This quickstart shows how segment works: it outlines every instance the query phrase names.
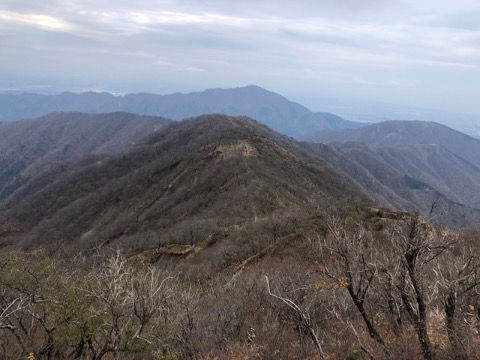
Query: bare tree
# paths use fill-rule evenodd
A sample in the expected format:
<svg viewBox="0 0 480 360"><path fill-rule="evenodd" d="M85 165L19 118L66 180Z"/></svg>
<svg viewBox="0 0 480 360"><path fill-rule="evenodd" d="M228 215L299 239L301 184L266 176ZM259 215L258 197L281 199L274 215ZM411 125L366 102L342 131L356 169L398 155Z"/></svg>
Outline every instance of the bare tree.
<svg viewBox="0 0 480 360"><path fill-rule="evenodd" d="M93 316L100 320L97 330L87 342L94 359L100 359L110 352L114 358L118 358L119 354L133 350L137 351L148 349L151 345L158 344L166 334L166 325L155 324L161 328L152 329L150 325L154 323L156 316L166 309L172 294L169 284L174 278L173 276L160 274L155 269L142 266L137 267L128 263L127 259L118 252L107 260L105 264L101 264L94 279L84 289L87 298L91 298L93 302L91 311ZM163 327L165 331L158 331Z"/></svg>
<svg viewBox="0 0 480 360"><path fill-rule="evenodd" d="M265 279L267 287L267 291L269 295L281 301L294 311L294 312L298 317L306 328L312 340L316 346L318 350L321 359L326 359L326 356L313 326L314 323L311 318L309 313L307 309L302 308L290 299L272 293L270 287L268 276L265 276Z"/></svg>
<svg viewBox="0 0 480 360"><path fill-rule="evenodd" d="M13 347L12 351L21 353L30 352L41 354L49 359L54 356L53 335L55 327L50 309L49 295L55 284L56 278L55 263L41 250L37 250L30 253L13 253L4 258L0 272L0 280L2 315L2 330L9 332L4 334L8 341L14 339L11 343Z"/></svg>
<svg viewBox="0 0 480 360"><path fill-rule="evenodd" d="M471 310L464 313L461 312L462 307L475 310L477 300L479 296L480 280L480 259L474 246L455 234L448 232L448 236L453 238L452 245L448 250L446 255L448 260L441 264L438 264L434 271L437 277L437 281L443 305L445 317L445 324L449 340L453 350L457 358L468 358L468 352L464 343L469 333L474 333L474 329L468 328L463 332L459 329L463 325L469 325L469 318L476 318L475 314L471 315Z"/></svg>
<svg viewBox="0 0 480 360"><path fill-rule="evenodd" d="M370 336L380 347L387 360L393 357L366 306L366 302L370 294L374 280L378 277L379 272L378 253L372 232L363 225L358 223L348 224L340 219L333 217L327 220L328 233L320 250L321 267L325 275L347 290L350 297L363 320ZM361 343L361 348L371 356L370 352ZM355 328L354 333L358 334Z"/></svg>
<svg viewBox="0 0 480 360"><path fill-rule="evenodd" d="M392 257L397 259L396 274L397 289L400 295L402 303L414 326L422 349L423 357L427 360L432 360L435 356L428 332L427 320L428 312L427 305L433 301L432 296L435 284L433 274L431 270L434 261L438 261L451 244L451 239L443 234L426 221L419 217L415 212L407 216L404 220L393 225L388 232L388 240L393 252Z"/></svg>

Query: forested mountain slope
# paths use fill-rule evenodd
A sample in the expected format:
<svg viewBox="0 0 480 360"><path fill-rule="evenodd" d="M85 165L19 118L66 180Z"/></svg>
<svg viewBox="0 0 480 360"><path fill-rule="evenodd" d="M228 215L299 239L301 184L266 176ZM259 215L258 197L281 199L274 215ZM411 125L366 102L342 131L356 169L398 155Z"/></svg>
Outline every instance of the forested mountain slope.
<svg viewBox="0 0 480 360"><path fill-rule="evenodd" d="M431 188L433 197L430 201L445 204L451 202L443 212L450 215L451 219L458 218L457 227L464 221L463 219L472 218L464 225L478 227L480 223L470 214L475 214L480 207L480 141L442 125L431 122L409 121L390 121L364 127L360 129L323 132L315 134L312 138L316 141L321 141L335 147L356 164L362 164L374 177L382 182L389 172L397 172L396 178L405 177L405 185L416 188ZM408 201L419 209L426 208L425 199L418 198L400 194L403 199ZM448 221L444 224L451 226L456 222ZM425 205L418 205L424 201ZM458 206L466 208L461 210Z"/></svg>
<svg viewBox="0 0 480 360"><path fill-rule="evenodd" d="M59 112L48 114L40 118L6 123L0 123L0 199L3 199L34 176L67 162L78 159L89 154L111 154L120 153L126 150L145 136L166 125L170 121L160 117L142 116L121 112L105 114L86 114L75 112Z"/></svg>
<svg viewBox="0 0 480 360"><path fill-rule="evenodd" d="M25 232L24 244L29 246L46 245L60 239L67 247L73 244L82 248L103 244L122 244L129 247L147 248L169 243L196 244L215 227L243 226L287 213L307 211L311 208L326 207L364 197L349 177L335 171L308 153L293 141L247 118L236 118L220 115L210 115L176 123L153 134L129 152L114 157L92 156L47 172L26 184L1 204L1 221L15 221Z"/></svg>
<svg viewBox="0 0 480 360"><path fill-rule="evenodd" d="M328 143L339 142L360 142L374 148L387 147L399 147L411 145L430 145L435 144L466 160L480 168L480 140L474 138L443 125L434 122L420 121L387 121L373 124L357 129L347 129L335 131L320 131L308 137L309 140Z"/></svg>
<svg viewBox="0 0 480 360"><path fill-rule="evenodd" d="M395 167L395 162L390 163L381 156L382 152L378 149L372 149L361 143L343 143L333 147L318 143L304 143L303 145L309 151L318 155L330 166L336 170L350 177L374 203L387 208L408 211L416 211L425 216L438 225L455 228L474 227L480 226L480 212L473 200L477 198L475 193L470 199L465 196L459 200L460 195L471 193L470 188L455 189L445 188L444 184L450 179L455 178L455 174L450 173L450 177L437 177L442 171L434 172L427 180L421 180L426 171L422 171L409 175L403 171L401 167ZM470 180L475 185L474 179L466 177L461 180L467 185ZM397 156L396 161L402 161L401 156ZM406 163L413 165L409 161L404 159ZM470 171L476 172L470 165ZM465 170L463 163L461 168Z"/></svg>
<svg viewBox="0 0 480 360"><path fill-rule="evenodd" d="M84 152L85 156L67 161L49 162L49 166L37 171L27 182L18 184L17 189L0 204L0 222L14 222L23 230L21 234L23 246L54 245L60 240L64 247L84 249L110 244L139 250L174 244L181 245L196 245L216 228L246 227L261 220L270 223L272 218L290 217L294 214L301 218L315 209L340 208L362 199L387 208L402 210L415 210L425 215L436 205L432 219L443 226L462 227L476 225L480 216L479 211L464 203L456 202L433 186L414 177L406 175L365 146L347 145L336 149L320 144L297 143L248 118L219 115L209 115L172 124L152 134L122 155L96 154L97 148L92 145ZM53 156L63 153L54 147Z"/></svg>
<svg viewBox="0 0 480 360"><path fill-rule="evenodd" d="M123 152L113 154L95 153L96 146L85 155L40 171L0 203L0 358L32 358L153 359L226 359L251 358L320 359L478 358L479 280L478 231L457 231L434 226L431 220L456 226L470 224L479 211L454 203L429 185L399 172L365 144L346 143L334 148L320 143L299 143L243 116L208 115L167 125ZM399 209L418 206L427 216L384 208L378 204ZM430 215L426 206L434 200L442 202Z"/></svg>

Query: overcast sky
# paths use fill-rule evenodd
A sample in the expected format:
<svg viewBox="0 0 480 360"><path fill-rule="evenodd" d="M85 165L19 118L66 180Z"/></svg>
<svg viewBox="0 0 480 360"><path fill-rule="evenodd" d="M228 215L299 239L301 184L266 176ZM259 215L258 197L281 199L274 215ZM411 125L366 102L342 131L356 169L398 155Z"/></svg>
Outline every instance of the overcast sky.
<svg viewBox="0 0 480 360"><path fill-rule="evenodd" d="M228 0L134 0L3 0L0 4L0 90L11 89L45 92L95 90L121 93L138 92L168 93L197 91L217 87L228 88L255 84L294 99L322 97L375 100L480 114L480 2L476 0L245 0L238 1Z"/></svg>

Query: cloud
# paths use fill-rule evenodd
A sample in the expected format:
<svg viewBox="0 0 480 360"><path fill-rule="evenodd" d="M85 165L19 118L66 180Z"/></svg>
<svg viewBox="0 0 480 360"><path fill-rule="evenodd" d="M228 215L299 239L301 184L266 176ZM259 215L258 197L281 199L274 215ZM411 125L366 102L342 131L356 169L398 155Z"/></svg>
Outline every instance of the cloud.
<svg viewBox="0 0 480 360"><path fill-rule="evenodd" d="M335 91L339 94L387 96L387 92L379 90L388 87L392 91L410 90L412 102L420 99L414 90L425 94L440 83L455 83L457 93L474 88L480 80L480 26L477 21L480 7L474 0L446 0L441 2L430 0L302 0L246 0L239 2L212 0L206 2L194 0L140 0L133 2L125 0L84 1L62 0L7 0L0 5L2 62L0 87L11 87L6 81L28 84L47 79L60 85L70 84L79 88L87 88L93 84L101 88L113 89L118 86L118 92L139 91L164 92L163 86L188 91L214 86L236 86L248 83L263 84L280 93L295 88L304 91Z"/></svg>
<svg viewBox="0 0 480 360"><path fill-rule="evenodd" d="M74 30L75 26L59 18L56 18L49 15L40 14L20 13L8 11L0 11L0 21L6 23L10 23L14 25L24 25L50 31L61 31L66 32Z"/></svg>

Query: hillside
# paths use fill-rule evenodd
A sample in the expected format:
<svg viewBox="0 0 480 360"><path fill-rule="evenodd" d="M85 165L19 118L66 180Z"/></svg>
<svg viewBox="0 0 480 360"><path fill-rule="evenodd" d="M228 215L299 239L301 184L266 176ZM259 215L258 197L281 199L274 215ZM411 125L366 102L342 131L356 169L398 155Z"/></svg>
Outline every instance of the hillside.
<svg viewBox="0 0 480 360"><path fill-rule="evenodd" d="M321 131L309 136L308 140L313 141L330 143L337 142L361 142L373 148L386 147L398 147L410 145L428 145L435 144L466 160L480 168L480 140L474 138L443 125L434 122L418 121L387 121L355 129L347 129L335 131Z"/></svg>
<svg viewBox="0 0 480 360"><path fill-rule="evenodd" d="M408 121L390 121L364 127L360 129L318 133L311 138L322 141L334 146L356 164L360 163L379 180L387 174L386 167L407 179L413 179L438 192L438 198L445 198L458 205L480 210L480 141L442 125L430 122ZM448 211L459 218L469 217L469 215L458 215L466 211L454 211L453 208ZM419 199L407 199L413 204L417 204ZM470 224L479 227L478 220ZM412 185L412 181L407 182Z"/></svg>
<svg viewBox="0 0 480 360"><path fill-rule="evenodd" d="M21 227L25 246L51 245L59 238L65 249L79 248L83 249L104 244L120 245L138 250L172 244L196 245L216 228L221 229L236 227L249 231L256 227L269 226L275 217L282 224L284 215L291 219L293 213L300 217L310 209L331 207L363 196L350 180L312 157L294 142L247 118L236 118L219 115L210 115L173 124L155 133L129 152L119 156L85 158L79 162L56 168L30 181L7 199L0 206L0 222L15 222ZM237 256L249 251L249 246L241 247L233 252Z"/></svg>
<svg viewBox="0 0 480 360"><path fill-rule="evenodd" d="M40 116L53 111L78 111L90 113L125 111L133 113L164 117L179 120L190 117L213 113L221 113L236 116L247 116L255 119L265 124L278 132L291 136L300 137L321 129L335 129L357 127L363 124L347 121L330 113L316 113L275 93L256 86L249 86L240 88L226 89L212 89L201 92L185 94L158 95L145 93L116 96L106 93L95 93L91 92L78 94L64 93L57 95L24 94L20 95L0 95L0 121L7 121Z"/></svg>
<svg viewBox="0 0 480 360"><path fill-rule="evenodd" d="M128 248L135 252L160 246L196 246L214 232L227 233L233 228L243 230L233 232L240 243L248 238L255 239L254 244L243 247L229 241L232 256L241 257L252 246L261 246L261 234L270 238L271 227L281 227L320 209L328 212L350 206L357 199L368 199L383 207L400 210L416 210L425 215L437 204L434 221L444 226L461 227L479 225L480 212L466 202L466 189L461 199L441 190L430 183L403 172L400 165L394 166L375 151L357 143L346 144L334 148L321 144L298 143L248 118L219 115L209 115L172 124L150 135L120 155L112 155L117 147L109 147L106 140L95 145L81 140L73 142L77 157L61 158L66 144L57 139L42 158L38 151L45 136L39 133L31 138L30 145L40 143L30 148L40 156L21 172L31 176L16 186L0 205L0 223L16 223L23 231L15 235L22 239L23 246L55 246L59 240L66 251L109 245ZM97 118L92 115L75 114L80 117ZM256 228L256 236L246 233ZM20 143L20 149L29 149ZM17 122L10 125L27 123Z"/></svg>
<svg viewBox="0 0 480 360"><path fill-rule="evenodd" d="M429 184L451 200L455 202L468 205L468 206L480 209L480 168L440 146L435 144L430 145L414 145L399 147L383 147L374 150L375 154L385 162L401 173Z"/></svg>
<svg viewBox="0 0 480 360"><path fill-rule="evenodd" d="M414 207L426 213L433 200L439 202L434 221L459 227L480 218L479 211L454 203L427 184L398 172L365 144L345 143L334 148L323 144L297 142L245 117L210 115L168 124L123 152L114 154L90 153L38 173L0 203L0 288L3 308L0 331L0 358L22 358L27 352L37 358L156 359L160 358L211 359L264 358L300 359L327 358L350 359L375 358L426 358L433 353L440 358L479 358L475 330L478 324L478 230L461 232L436 227L416 213L385 209L382 204L399 209ZM428 333L417 331L420 326L434 330ZM414 309L424 305L422 316Z"/></svg>
<svg viewBox="0 0 480 360"><path fill-rule="evenodd" d="M49 113L42 118L5 123L0 123L0 199L3 199L34 176L66 162L74 160L90 154L115 154L126 150L145 136L166 125L169 121L161 117L140 116L127 113L89 114L66 112Z"/></svg>
<svg viewBox="0 0 480 360"><path fill-rule="evenodd" d="M444 158L444 164L449 164L445 171L451 170L456 166L461 170L467 171L462 174L454 173L446 174L442 177L442 170L433 163L428 167L422 168L424 159L416 151L414 159L409 158L410 152L402 158L401 150L393 148L386 148L372 149L361 143L346 142L332 147L319 143L303 143L304 148L320 157L332 168L350 177L353 182L376 204L387 208L406 211L417 211L439 225L455 228L474 227L480 226L480 211L475 200L479 197L471 190L478 188L476 178L478 171L470 164L463 162L457 158ZM460 188L458 184L464 184L466 188ZM409 167L418 171L408 171ZM431 214L433 203L436 206ZM460 179L456 176L465 176ZM393 159L387 158L389 154ZM427 179L422 178L427 174ZM436 152L435 156L441 155Z"/></svg>

